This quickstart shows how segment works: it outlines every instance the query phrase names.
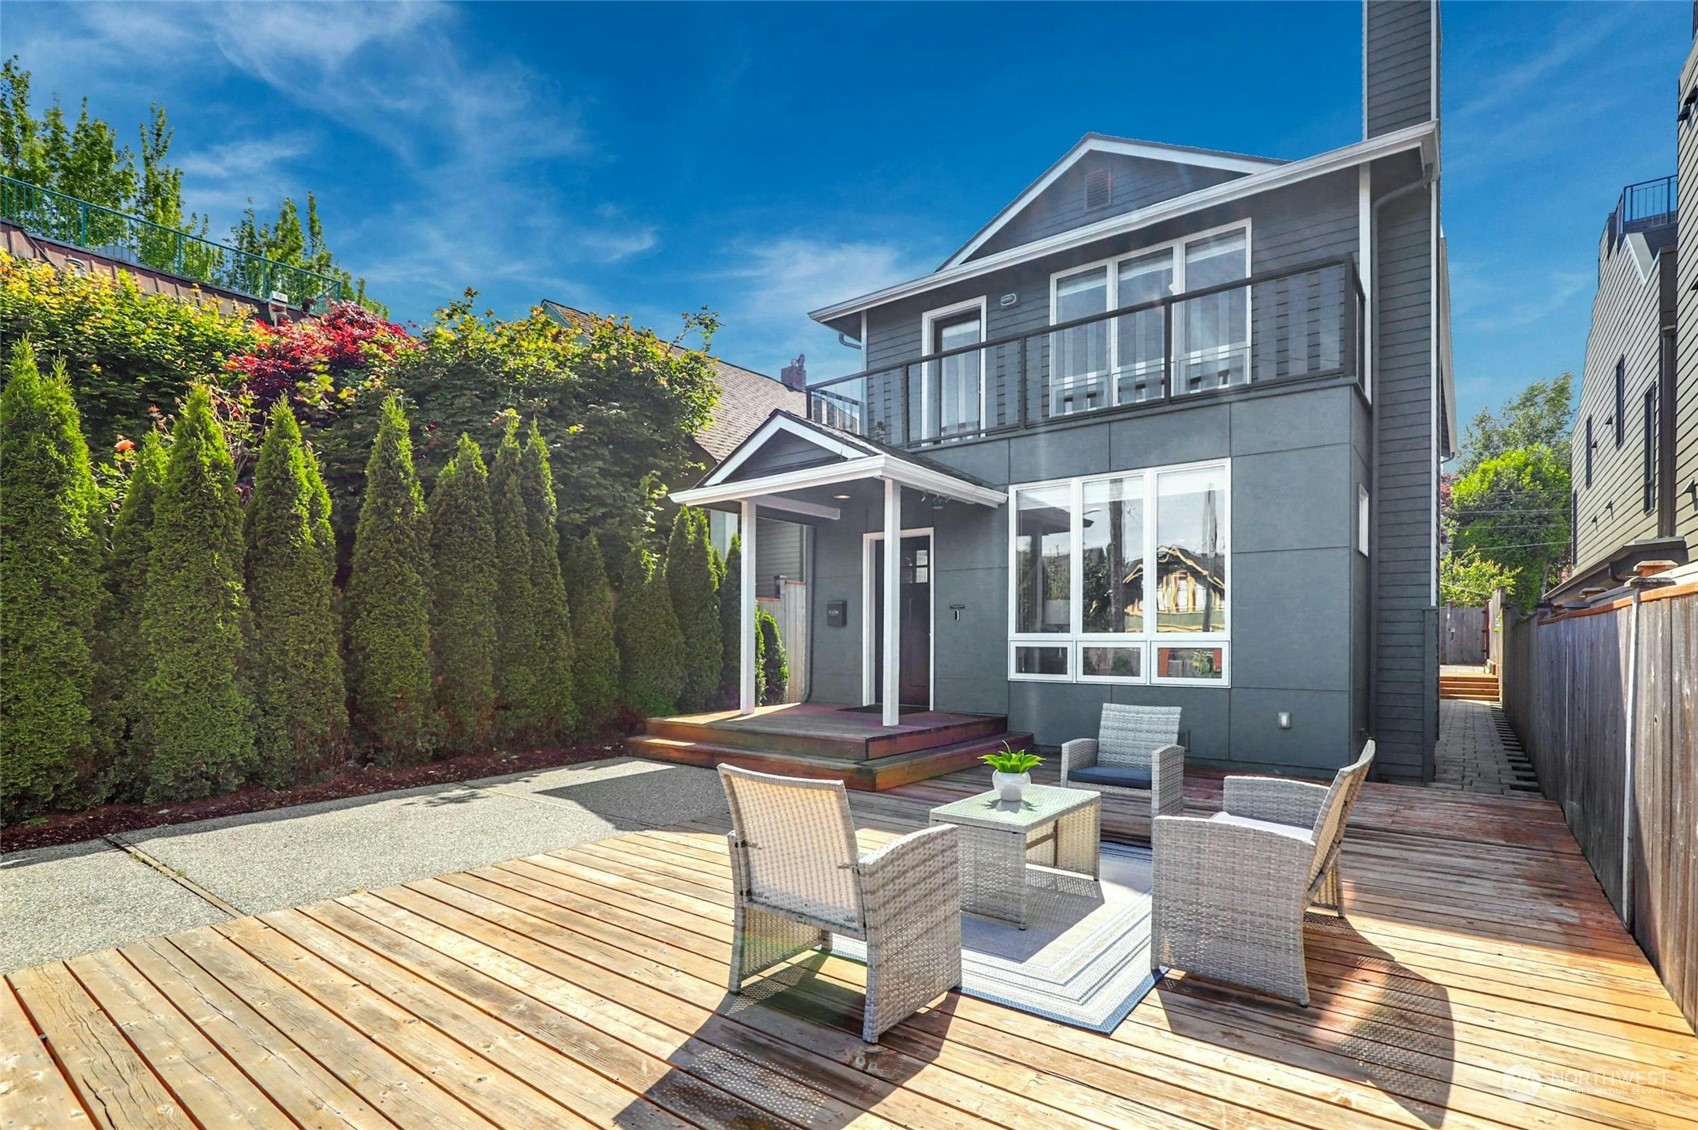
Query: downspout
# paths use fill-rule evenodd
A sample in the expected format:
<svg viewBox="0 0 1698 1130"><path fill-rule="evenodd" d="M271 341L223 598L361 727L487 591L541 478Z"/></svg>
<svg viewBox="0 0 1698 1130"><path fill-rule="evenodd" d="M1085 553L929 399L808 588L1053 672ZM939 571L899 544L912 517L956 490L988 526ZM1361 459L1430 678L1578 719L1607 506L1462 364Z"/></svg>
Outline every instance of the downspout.
<svg viewBox="0 0 1698 1130"><path fill-rule="evenodd" d="M1371 493L1369 599L1370 634L1368 722L1370 733L1377 733L1379 676L1376 656L1379 649L1379 572L1382 565L1378 532L1381 515L1380 466L1380 430L1378 424L1377 399L1370 399ZM1382 267L1379 246L1381 225L1380 212L1385 205L1436 183L1437 178L1431 165L1424 164L1422 179L1389 192L1371 204L1373 220L1369 237L1371 241L1370 267L1376 277ZM1382 323L1379 313L1380 292L1375 278L1369 278L1368 291L1375 306L1370 319L1371 338L1377 339ZM1381 375L1377 362L1377 341L1371 339L1366 343L1367 361L1377 387ZM1437 270L1436 260L1432 269Z"/></svg>

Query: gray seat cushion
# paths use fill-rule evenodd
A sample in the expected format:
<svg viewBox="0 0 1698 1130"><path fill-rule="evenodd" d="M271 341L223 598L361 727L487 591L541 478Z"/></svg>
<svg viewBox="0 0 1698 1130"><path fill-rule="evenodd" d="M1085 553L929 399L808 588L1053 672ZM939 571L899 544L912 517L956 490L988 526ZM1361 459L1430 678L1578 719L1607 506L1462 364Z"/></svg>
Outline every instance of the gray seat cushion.
<svg viewBox="0 0 1698 1130"><path fill-rule="evenodd" d="M1069 770L1069 784L1096 785L1144 790L1149 791L1152 786L1151 771L1147 768L1135 768L1123 766L1110 766L1098 765Z"/></svg>

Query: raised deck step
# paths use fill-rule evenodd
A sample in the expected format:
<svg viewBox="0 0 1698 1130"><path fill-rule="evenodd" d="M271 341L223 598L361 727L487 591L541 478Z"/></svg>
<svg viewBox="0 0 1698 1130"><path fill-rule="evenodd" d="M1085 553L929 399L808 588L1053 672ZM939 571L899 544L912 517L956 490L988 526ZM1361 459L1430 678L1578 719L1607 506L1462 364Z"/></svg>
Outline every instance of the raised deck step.
<svg viewBox="0 0 1698 1130"><path fill-rule="evenodd" d="M1441 674L1439 687L1440 699L1488 702L1499 702L1501 693L1499 679L1494 675L1457 675Z"/></svg>
<svg viewBox="0 0 1698 1130"><path fill-rule="evenodd" d="M997 751L1007 742L1015 749L1032 747L1033 735L1003 731L940 746L861 759L838 758L806 753L753 749L646 734L627 738L626 749L632 756L711 768L723 763L774 774L842 780L848 788L864 791L881 791L977 766L980 755Z"/></svg>
<svg viewBox="0 0 1698 1130"><path fill-rule="evenodd" d="M881 728L876 715L846 711L787 716L780 714L717 717L648 718L643 737L774 754L795 754L849 761L875 760L993 737L999 741L1007 732L1006 716L906 714L897 728Z"/></svg>

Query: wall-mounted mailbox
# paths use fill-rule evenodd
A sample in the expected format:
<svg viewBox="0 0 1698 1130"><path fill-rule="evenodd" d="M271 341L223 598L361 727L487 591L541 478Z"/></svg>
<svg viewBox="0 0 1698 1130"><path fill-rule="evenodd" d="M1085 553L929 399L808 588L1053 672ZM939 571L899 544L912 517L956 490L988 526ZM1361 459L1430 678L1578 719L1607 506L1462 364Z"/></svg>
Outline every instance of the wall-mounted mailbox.
<svg viewBox="0 0 1698 1130"><path fill-rule="evenodd" d="M832 628L841 628L847 625L847 600L833 600L826 603L826 626Z"/></svg>

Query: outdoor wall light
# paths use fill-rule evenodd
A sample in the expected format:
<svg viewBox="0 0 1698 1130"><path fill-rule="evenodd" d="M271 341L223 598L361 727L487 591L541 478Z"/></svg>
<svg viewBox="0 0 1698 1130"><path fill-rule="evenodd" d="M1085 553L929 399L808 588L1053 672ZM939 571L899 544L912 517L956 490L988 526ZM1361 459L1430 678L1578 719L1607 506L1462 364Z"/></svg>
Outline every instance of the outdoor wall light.
<svg viewBox="0 0 1698 1130"><path fill-rule="evenodd" d="M1292 721L1290 712L1282 712L1277 713L1277 723L1279 728L1283 730L1289 730L1292 726Z"/></svg>

